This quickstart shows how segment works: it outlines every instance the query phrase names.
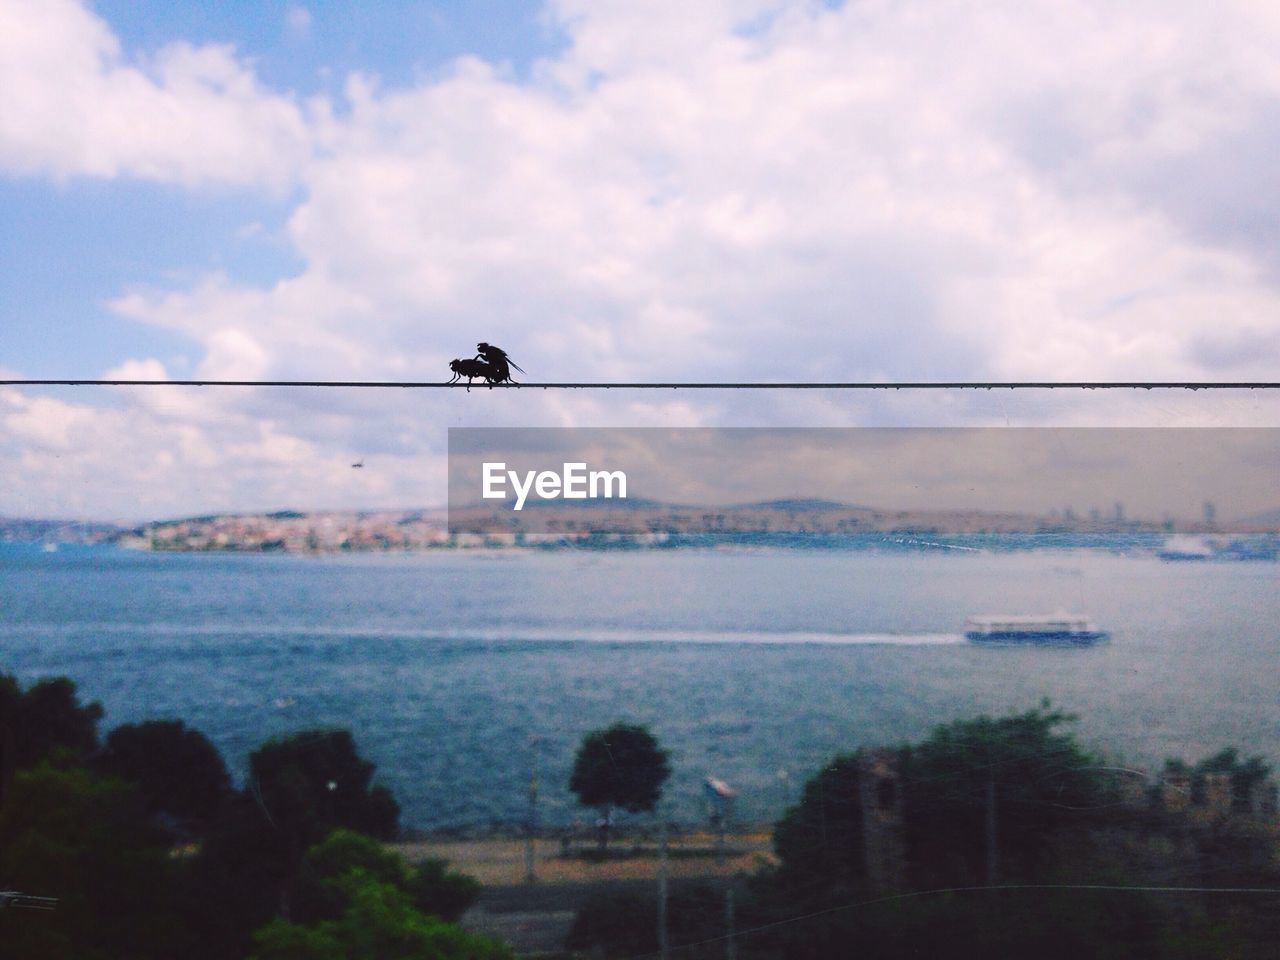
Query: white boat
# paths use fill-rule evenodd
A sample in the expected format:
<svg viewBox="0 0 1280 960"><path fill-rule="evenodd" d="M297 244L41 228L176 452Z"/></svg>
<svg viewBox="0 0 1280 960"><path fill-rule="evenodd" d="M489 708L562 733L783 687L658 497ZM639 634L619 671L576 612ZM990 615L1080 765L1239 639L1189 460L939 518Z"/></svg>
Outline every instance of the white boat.
<svg viewBox="0 0 1280 960"><path fill-rule="evenodd" d="M1108 638L1108 634L1098 629L1095 623L1087 617L1063 613L1045 615L986 615L970 617L965 623L965 637L972 642L1089 645Z"/></svg>
<svg viewBox="0 0 1280 960"><path fill-rule="evenodd" d="M1167 539L1158 554L1162 560L1171 561L1200 561L1212 559L1214 552L1212 544L1204 538L1185 535L1177 535Z"/></svg>

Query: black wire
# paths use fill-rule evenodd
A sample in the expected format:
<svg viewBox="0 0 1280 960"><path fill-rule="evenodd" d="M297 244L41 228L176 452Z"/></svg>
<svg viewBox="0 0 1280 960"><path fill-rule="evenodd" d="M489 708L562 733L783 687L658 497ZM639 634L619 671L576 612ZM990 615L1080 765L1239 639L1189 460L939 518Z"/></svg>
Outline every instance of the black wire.
<svg viewBox="0 0 1280 960"><path fill-rule="evenodd" d="M301 380L127 380L105 379L0 379L0 385L21 386L203 386L405 389L485 389L568 389L757 390L961 390L1030 389L1133 390L1280 390L1280 382L1252 381L1230 382L1208 381L923 381L879 382L571 382L476 384L457 382Z"/></svg>

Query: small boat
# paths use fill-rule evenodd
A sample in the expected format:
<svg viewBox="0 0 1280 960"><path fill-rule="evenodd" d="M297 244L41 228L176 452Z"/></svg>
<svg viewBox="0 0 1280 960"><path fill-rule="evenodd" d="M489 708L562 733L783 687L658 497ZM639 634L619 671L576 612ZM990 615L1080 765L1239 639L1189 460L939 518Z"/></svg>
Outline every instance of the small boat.
<svg viewBox="0 0 1280 960"><path fill-rule="evenodd" d="M1088 645L1108 639L1109 634L1099 630L1092 620L1086 617L1062 613L1047 615L1031 615L1017 616L1003 615L970 617L965 623L965 638L974 642L1014 644L1029 643L1035 644Z"/></svg>
<svg viewBox="0 0 1280 960"><path fill-rule="evenodd" d="M1158 554L1161 559L1167 561L1203 561L1213 559L1214 555L1214 549L1211 543L1204 538L1192 536L1178 535L1167 539Z"/></svg>

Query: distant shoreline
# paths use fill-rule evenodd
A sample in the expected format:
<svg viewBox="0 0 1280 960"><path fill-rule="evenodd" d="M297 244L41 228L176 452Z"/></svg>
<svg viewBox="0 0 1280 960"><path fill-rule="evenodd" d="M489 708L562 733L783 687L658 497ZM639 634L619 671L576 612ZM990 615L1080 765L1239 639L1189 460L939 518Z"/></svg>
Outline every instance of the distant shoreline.
<svg viewBox="0 0 1280 960"><path fill-rule="evenodd" d="M894 510L807 500L783 500L720 507L677 505L652 502L588 502L570 509L543 509L516 514L498 507L443 508L325 511L278 510L273 512L210 514L124 526L114 523L0 518L0 540L45 544L110 544L152 551L316 554L487 549L666 549L696 547L789 547L831 549L1013 549L1044 546L1116 549L1145 548L1171 538L1204 537L1206 555L1239 539L1272 538L1271 554L1280 542L1280 514L1235 521L1126 519L1119 508L1108 517L1093 509L1086 517L1067 510L1041 515L1011 512L936 509Z"/></svg>
<svg viewBox="0 0 1280 960"><path fill-rule="evenodd" d="M55 554L64 548L95 548L150 554L308 557L312 558L469 555L511 557L555 553L653 553L688 552L763 553L784 552L897 554L926 553L962 556L1038 552L1080 552L1148 556L1168 562L1274 562L1280 559L1280 535L1269 533L1219 535L1200 538L1195 552L1184 552L1170 547L1171 537L1151 532L1079 534L1055 531L955 534L903 531L887 533L846 534L774 532L727 534L706 533L650 535L602 534L532 537L461 535L427 544L370 544L327 546L299 546L273 541L262 542L152 541L134 536L84 540L50 540L0 539L0 547L23 548Z"/></svg>

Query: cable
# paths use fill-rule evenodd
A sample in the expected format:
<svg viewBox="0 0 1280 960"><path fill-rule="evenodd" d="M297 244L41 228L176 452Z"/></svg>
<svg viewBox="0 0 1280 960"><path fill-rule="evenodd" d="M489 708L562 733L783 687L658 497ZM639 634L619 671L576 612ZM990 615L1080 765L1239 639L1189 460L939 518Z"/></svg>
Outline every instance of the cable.
<svg viewBox="0 0 1280 960"><path fill-rule="evenodd" d="M1280 382L1248 381L1234 382L1198 381L983 381L825 382L575 382L468 384L457 382L299 380L127 380L105 379L0 379L0 386L174 386L350 388L371 389L467 389L469 385L480 389L542 389L595 390L599 389L722 390L999 390L1036 389L1121 390L1280 390Z"/></svg>

